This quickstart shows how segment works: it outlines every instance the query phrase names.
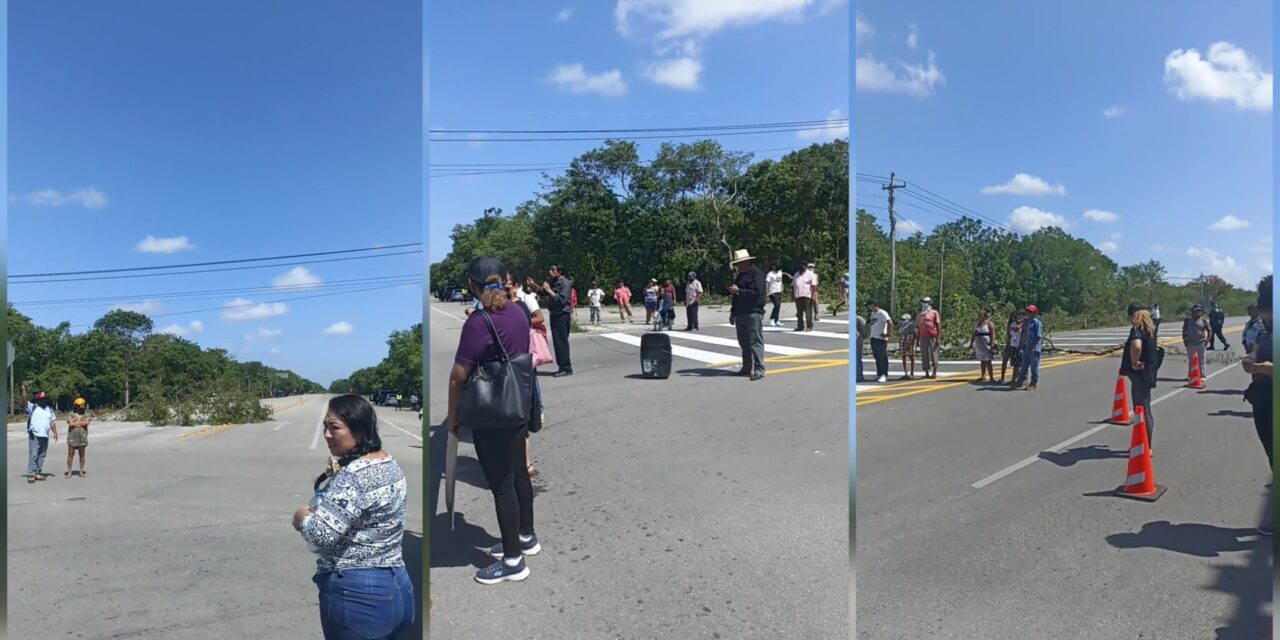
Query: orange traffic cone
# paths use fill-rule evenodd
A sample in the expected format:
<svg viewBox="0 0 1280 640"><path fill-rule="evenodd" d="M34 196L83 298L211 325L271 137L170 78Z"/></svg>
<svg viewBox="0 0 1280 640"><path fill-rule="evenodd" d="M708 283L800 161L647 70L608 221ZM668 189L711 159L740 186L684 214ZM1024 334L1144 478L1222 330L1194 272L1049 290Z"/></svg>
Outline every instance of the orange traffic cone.
<svg viewBox="0 0 1280 640"><path fill-rule="evenodd" d="M1122 374L1118 374L1113 400L1113 408L1109 422L1116 424L1128 425L1132 420L1126 382L1125 378Z"/></svg>
<svg viewBox="0 0 1280 640"><path fill-rule="evenodd" d="M1197 389L1205 388L1201 374L1201 367L1197 351L1192 350L1191 353L1188 388Z"/></svg>
<svg viewBox="0 0 1280 640"><path fill-rule="evenodd" d="M1157 501L1166 492L1166 487L1155 484L1153 467L1147 439L1145 410L1140 404L1135 410L1137 421L1133 426L1126 481L1124 487L1116 491L1118 495L1149 502Z"/></svg>

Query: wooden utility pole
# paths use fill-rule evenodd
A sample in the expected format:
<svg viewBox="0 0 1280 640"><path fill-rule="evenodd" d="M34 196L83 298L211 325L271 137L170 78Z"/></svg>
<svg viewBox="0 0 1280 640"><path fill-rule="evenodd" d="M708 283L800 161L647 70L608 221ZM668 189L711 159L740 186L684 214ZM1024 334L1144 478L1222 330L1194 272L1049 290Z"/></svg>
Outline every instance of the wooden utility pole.
<svg viewBox="0 0 1280 640"><path fill-rule="evenodd" d="M945 268L945 242L944 240L941 246L940 271L940 276L939 295L937 307L940 315L943 300Z"/></svg>
<svg viewBox="0 0 1280 640"><path fill-rule="evenodd" d="M891 278L890 301L889 309L891 318L896 317L896 226L895 195L895 189L905 187L905 183L901 185L895 184L895 173L891 171L889 185L882 185L882 190L888 190L889 235L891 254Z"/></svg>

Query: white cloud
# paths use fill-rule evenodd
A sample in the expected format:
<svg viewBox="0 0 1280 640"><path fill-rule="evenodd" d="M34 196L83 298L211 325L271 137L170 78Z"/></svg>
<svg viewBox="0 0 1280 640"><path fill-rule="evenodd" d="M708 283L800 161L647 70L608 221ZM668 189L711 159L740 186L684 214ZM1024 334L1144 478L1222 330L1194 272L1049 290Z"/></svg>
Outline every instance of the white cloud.
<svg viewBox="0 0 1280 640"><path fill-rule="evenodd" d="M571 7L565 7L559 11L553 21L559 23L567 22L574 15L574 9Z"/></svg>
<svg viewBox="0 0 1280 640"><path fill-rule="evenodd" d="M1226 215L1210 226L1210 229L1216 231L1233 231L1247 228L1251 225L1247 220L1241 219L1231 215Z"/></svg>
<svg viewBox="0 0 1280 640"><path fill-rule="evenodd" d="M900 93L917 97L926 97L933 93L934 85L945 83L945 78L937 66L934 53L929 51L927 65L911 64L900 62L901 75L887 64L879 61L869 54L857 57L855 67L856 90Z"/></svg>
<svg viewBox="0 0 1280 640"><path fill-rule="evenodd" d="M1017 173L1008 183L986 187L980 191L984 194L1043 195L1065 195L1065 187L1060 183L1056 185L1051 185L1040 178L1024 173Z"/></svg>
<svg viewBox="0 0 1280 640"><path fill-rule="evenodd" d="M855 34L857 38L862 38L871 36L875 34L875 30L865 18L860 10L857 10L855 14Z"/></svg>
<svg viewBox="0 0 1280 640"><path fill-rule="evenodd" d="M107 203L106 195L92 187L86 187L65 194L53 189L44 189L27 194L23 199L29 204L37 206L46 206L59 207L67 205L76 205L92 209L103 208Z"/></svg>
<svg viewBox="0 0 1280 640"><path fill-rule="evenodd" d="M1095 209L1091 209L1084 212L1084 218L1095 221L1107 223L1115 222L1120 219L1120 215L1108 211Z"/></svg>
<svg viewBox="0 0 1280 640"><path fill-rule="evenodd" d="M189 240L186 236L180 236L172 238L159 238L149 235L135 247L135 251L146 253L157 253L168 254L191 250L195 249L195 245L191 244Z"/></svg>
<svg viewBox="0 0 1280 640"><path fill-rule="evenodd" d="M839 138L848 138L849 134L848 120L842 116L841 111L837 109L831 111L828 116L824 127L807 129L796 132L797 138L803 141L832 140Z"/></svg>
<svg viewBox="0 0 1280 640"><path fill-rule="evenodd" d="M130 311L147 315L158 313L164 308L160 301L152 300L148 299L140 302L123 303L119 303L113 306L111 310L119 310Z"/></svg>
<svg viewBox="0 0 1280 640"><path fill-rule="evenodd" d="M1221 255L1213 249L1202 247L1190 247L1185 252L1186 256L1196 261L1196 270L1201 271L1208 275L1217 275L1235 286L1246 289L1251 289L1264 274L1271 271L1269 261L1264 260L1252 265L1248 265L1238 262L1230 255Z"/></svg>
<svg viewBox="0 0 1280 640"><path fill-rule="evenodd" d="M1110 239L1114 241L1118 241L1122 238L1122 234L1118 232L1116 232L1111 234Z"/></svg>
<svg viewBox="0 0 1280 640"><path fill-rule="evenodd" d="M1031 207L1021 206L1013 211L1009 220L1011 226L1022 233L1032 233L1042 228L1055 227L1065 229L1069 226L1063 216Z"/></svg>
<svg viewBox="0 0 1280 640"><path fill-rule="evenodd" d="M905 236L909 236L923 232L923 228L918 224L910 220L901 219L896 222L898 232Z"/></svg>
<svg viewBox="0 0 1280 640"><path fill-rule="evenodd" d="M354 329L352 325L345 321L339 321L331 325L324 330L324 334L329 335L348 335L353 333Z"/></svg>
<svg viewBox="0 0 1280 640"><path fill-rule="evenodd" d="M470 133L467 137L469 146L474 149L482 149L486 147L488 137L486 134L478 133Z"/></svg>
<svg viewBox="0 0 1280 640"><path fill-rule="evenodd" d="M1117 243L1113 241L1105 241L1098 245L1099 250L1105 253L1113 253L1117 251L1118 247Z"/></svg>
<svg viewBox="0 0 1280 640"><path fill-rule="evenodd" d="M1182 101L1199 98L1211 101L1232 101L1239 108L1270 112L1272 108L1273 75L1262 70L1258 62L1242 49L1227 42L1218 42L1211 45L1205 58L1196 49L1176 50L1167 55L1165 62L1165 81L1171 91Z"/></svg>
<svg viewBox="0 0 1280 640"><path fill-rule="evenodd" d="M278 276L273 281L273 287L280 289L284 288L295 289L306 289L311 288L323 282L321 278L312 273L306 268L298 265L289 271Z"/></svg>
<svg viewBox="0 0 1280 640"><path fill-rule="evenodd" d="M813 0L732 0L716 2L701 0L617 0L614 16L618 31L625 36L634 37L651 28L657 29L657 38L670 39L694 36L705 37L729 26L745 26L777 18L797 18Z"/></svg>
<svg viewBox="0 0 1280 640"><path fill-rule="evenodd" d="M281 353L281 350L278 348L272 348L267 352L271 355L277 355Z"/></svg>
<svg viewBox="0 0 1280 640"><path fill-rule="evenodd" d="M1160 244L1154 244L1149 247L1152 252L1159 253L1170 253L1175 250L1171 247Z"/></svg>
<svg viewBox="0 0 1280 640"><path fill-rule="evenodd" d="M1127 110L1127 107L1122 105L1114 105L1106 108L1102 112L1105 117L1111 119L1119 118L1126 114Z"/></svg>
<svg viewBox="0 0 1280 640"><path fill-rule="evenodd" d="M824 15L828 14L847 4L847 0L822 0L819 9L819 14Z"/></svg>
<svg viewBox="0 0 1280 640"><path fill-rule="evenodd" d="M202 322L198 320L194 320L185 325L175 324L167 326L159 330L159 333L172 335L178 337L184 337L190 335L201 333L205 330Z"/></svg>
<svg viewBox="0 0 1280 640"><path fill-rule="evenodd" d="M645 76L653 82L657 84L683 90L696 90L701 88L699 80L703 68L703 64L698 58L686 56L669 60L665 60L649 65L645 72Z"/></svg>
<svg viewBox="0 0 1280 640"><path fill-rule="evenodd" d="M577 94L588 93L594 93L606 97L615 97L625 95L627 91L627 86L618 70L613 70L593 75L586 72L584 65L580 63L554 66L547 80L564 90Z"/></svg>
<svg viewBox="0 0 1280 640"><path fill-rule="evenodd" d="M278 316L288 313L288 306L281 302L268 303L255 303L243 298L237 298L225 304L221 317L224 321L233 322L255 320Z"/></svg>
<svg viewBox="0 0 1280 640"><path fill-rule="evenodd" d="M919 42L919 31L918 26L913 22L909 27L909 32L906 41L907 46L912 50L916 50Z"/></svg>
<svg viewBox="0 0 1280 640"><path fill-rule="evenodd" d="M248 341L254 341L269 340L281 337L283 335L283 331L278 329L272 329L260 328L256 331L245 335L245 339Z"/></svg>

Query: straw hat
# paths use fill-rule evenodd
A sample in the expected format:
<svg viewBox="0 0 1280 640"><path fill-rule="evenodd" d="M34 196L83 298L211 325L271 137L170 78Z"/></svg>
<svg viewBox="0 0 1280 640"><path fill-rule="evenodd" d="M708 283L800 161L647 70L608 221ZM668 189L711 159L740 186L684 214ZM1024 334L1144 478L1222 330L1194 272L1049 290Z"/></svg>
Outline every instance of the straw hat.
<svg viewBox="0 0 1280 640"><path fill-rule="evenodd" d="M754 256L751 256L749 251L745 249L733 251L731 262L731 267L745 261L752 261L756 259Z"/></svg>

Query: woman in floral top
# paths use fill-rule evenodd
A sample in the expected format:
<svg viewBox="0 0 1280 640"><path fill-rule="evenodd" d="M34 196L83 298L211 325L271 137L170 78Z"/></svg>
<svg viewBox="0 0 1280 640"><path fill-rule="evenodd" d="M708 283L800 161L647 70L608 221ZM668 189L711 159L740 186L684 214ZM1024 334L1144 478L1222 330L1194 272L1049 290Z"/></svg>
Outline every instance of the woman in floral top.
<svg viewBox="0 0 1280 640"><path fill-rule="evenodd" d="M326 640L393 638L401 631L412 626L415 613L415 594L400 551L406 515L407 487L405 476L395 460L381 446L375 410L369 402L358 395L345 395L331 399L324 422L324 436L333 458L329 468L315 480L315 497L310 505L295 512L293 524L317 556L317 570L313 580L318 586L322 630Z"/></svg>

